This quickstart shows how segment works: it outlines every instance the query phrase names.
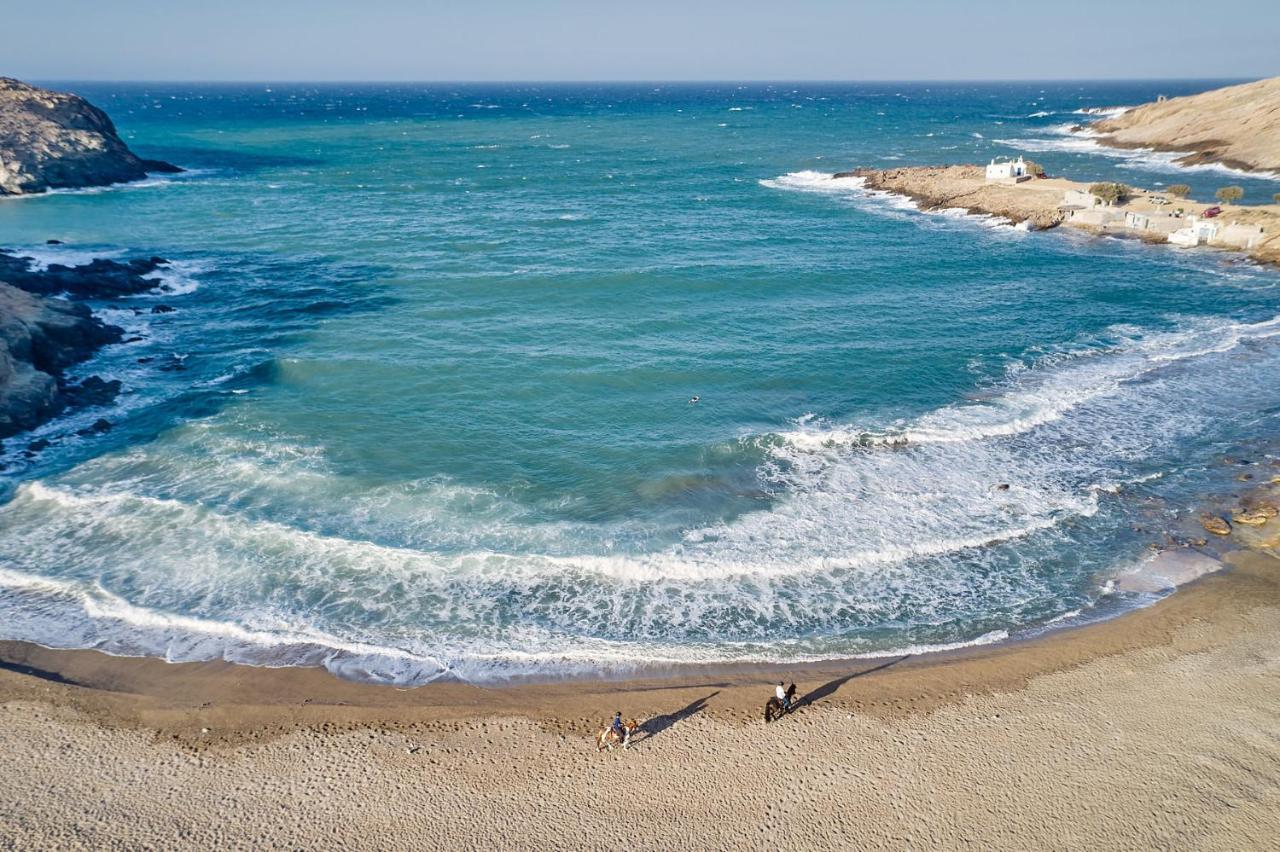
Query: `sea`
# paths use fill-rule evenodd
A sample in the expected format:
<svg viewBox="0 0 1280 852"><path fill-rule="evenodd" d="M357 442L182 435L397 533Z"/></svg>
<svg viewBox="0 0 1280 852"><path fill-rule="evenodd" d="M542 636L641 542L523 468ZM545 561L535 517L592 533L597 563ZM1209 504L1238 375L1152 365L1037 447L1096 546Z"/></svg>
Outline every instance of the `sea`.
<svg viewBox="0 0 1280 852"><path fill-rule="evenodd" d="M114 406L77 411L5 443L0 474L0 638L180 661L222 659L264 666L323 665L342 677L409 686L442 679L490 684L571 676L618 677L697 664L780 663L910 654L1006 641L1148 605L1162 594L1124 592L1116 579L1150 564L1153 546L1196 533L1204 500L1236 489L1241 453L1269 480L1261 447L1280 433L1280 273L1228 252L1186 251L1062 230L1038 233L958 211L930 212L831 175L842 170L1031 157L1052 174L1154 187L1185 182L1202 199L1227 183L1244 187L1246 204L1280 192L1280 181L1213 166L1179 168L1168 154L1104 149L1072 127L1122 107L1220 86L1223 81L940 84L162 84L50 82L104 107L134 150L188 169L126 185L0 200L0 245L46 263L160 255L173 261L156 293L92 304L129 339L71 370L124 383ZM102 417L110 432L79 434Z"/></svg>

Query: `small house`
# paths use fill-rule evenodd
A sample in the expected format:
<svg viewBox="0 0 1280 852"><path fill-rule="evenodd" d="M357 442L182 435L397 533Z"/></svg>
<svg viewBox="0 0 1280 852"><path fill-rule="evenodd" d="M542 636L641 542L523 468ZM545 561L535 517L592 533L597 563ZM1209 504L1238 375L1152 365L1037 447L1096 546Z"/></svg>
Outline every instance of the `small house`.
<svg viewBox="0 0 1280 852"><path fill-rule="evenodd" d="M1181 217L1161 212L1150 212L1126 211L1124 215L1125 227L1135 230L1169 234L1181 228L1183 221Z"/></svg>
<svg viewBox="0 0 1280 852"><path fill-rule="evenodd" d="M1219 231L1218 225L1211 221L1201 219L1195 215L1186 217L1187 226L1176 230L1169 234L1167 239L1169 243L1182 247L1193 247L1211 242L1217 238Z"/></svg>

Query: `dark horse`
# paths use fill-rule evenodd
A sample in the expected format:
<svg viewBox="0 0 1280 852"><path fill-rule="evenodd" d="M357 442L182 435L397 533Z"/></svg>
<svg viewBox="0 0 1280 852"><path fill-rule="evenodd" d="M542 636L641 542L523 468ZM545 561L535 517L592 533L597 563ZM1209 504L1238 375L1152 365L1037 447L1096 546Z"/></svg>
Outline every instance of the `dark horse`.
<svg viewBox="0 0 1280 852"><path fill-rule="evenodd" d="M769 698L764 709L764 721L768 723L777 720L796 706L795 696L796 692L796 686L793 682L785 692L786 700L785 704L775 696Z"/></svg>

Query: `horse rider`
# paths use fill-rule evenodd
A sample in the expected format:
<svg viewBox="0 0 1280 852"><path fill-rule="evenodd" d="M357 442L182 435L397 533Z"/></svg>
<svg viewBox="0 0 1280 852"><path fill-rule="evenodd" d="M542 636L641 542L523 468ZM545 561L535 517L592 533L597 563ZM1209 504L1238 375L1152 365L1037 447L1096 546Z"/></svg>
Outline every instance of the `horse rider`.
<svg viewBox="0 0 1280 852"><path fill-rule="evenodd" d="M775 689L775 694L778 700L781 704L784 711L790 711L790 699L784 685L784 681L779 681Z"/></svg>
<svg viewBox="0 0 1280 852"><path fill-rule="evenodd" d="M613 719L610 725L610 730L621 740L625 738L625 733L623 724L621 711L616 711Z"/></svg>

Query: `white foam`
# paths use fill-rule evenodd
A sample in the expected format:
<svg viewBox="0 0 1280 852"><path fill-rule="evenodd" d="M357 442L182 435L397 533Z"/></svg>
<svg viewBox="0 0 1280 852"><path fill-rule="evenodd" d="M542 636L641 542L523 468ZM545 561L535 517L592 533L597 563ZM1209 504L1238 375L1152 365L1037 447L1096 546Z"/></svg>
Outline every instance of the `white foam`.
<svg viewBox="0 0 1280 852"><path fill-rule="evenodd" d="M1207 416L1185 384L1164 388L1167 374L1280 334L1279 317L1260 324L1188 319L1169 332L1123 328L1014 366L980 398L888 423L835 423L808 416L777 432L743 436L737 447L759 460L760 509L659 539L644 522L549 522L515 499L443 480L373 487L335 471L321 448L263 430L250 412L230 412L173 430L155 441L91 460L53 480L26 483L0 511L0 623L11 637L182 659L226 658L269 665L314 661L346 674L409 683L442 674L482 680L529 672L615 671L658 662L795 661L934 650L1002 640L1014 624L973 636L946 630L889 642L842 638L867 625L973 623L966 606L1060 599L1061 588L1046 582L1035 554L1066 537L1079 519L1095 515L1115 483L1152 475L1116 463L1197 434ZM1210 366L1202 389L1220 384L1221 370ZM824 187L832 180L789 179Z"/></svg>
<svg viewBox="0 0 1280 852"><path fill-rule="evenodd" d="M1098 155L1122 161L1119 167L1158 172L1214 172L1249 178L1280 180L1280 173L1263 171L1245 171L1218 163L1183 164L1178 161L1193 151L1173 152L1156 151L1148 148L1116 148L1100 143L1098 134L1086 127L1077 129L1074 125L1063 125L1050 129L1054 136L1044 137L1006 138L992 140L997 144L1032 153L1055 152Z"/></svg>
<svg viewBox="0 0 1280 852"><path fill-rule="evenodd" d="M1113 107L1089 107L1077 109L1072 112L1075 114L1108 117L1113 117L1121 115L1133 108L1129 106L1117 106Z"/></svg>

